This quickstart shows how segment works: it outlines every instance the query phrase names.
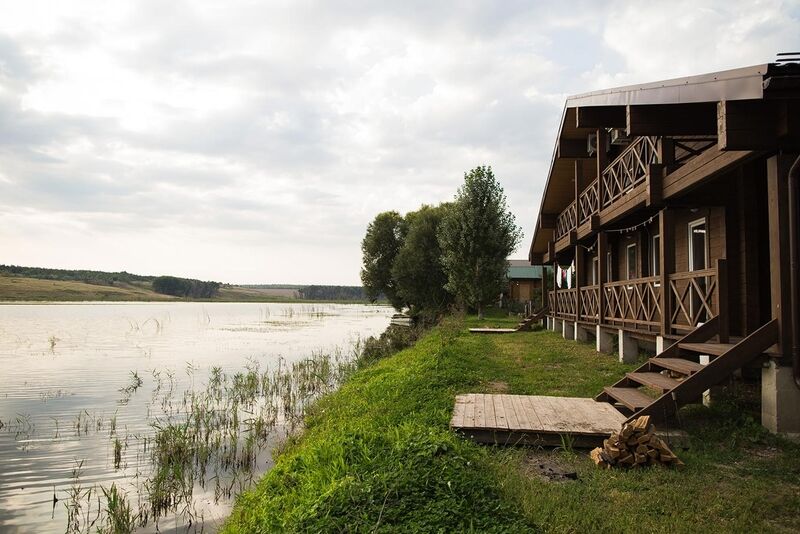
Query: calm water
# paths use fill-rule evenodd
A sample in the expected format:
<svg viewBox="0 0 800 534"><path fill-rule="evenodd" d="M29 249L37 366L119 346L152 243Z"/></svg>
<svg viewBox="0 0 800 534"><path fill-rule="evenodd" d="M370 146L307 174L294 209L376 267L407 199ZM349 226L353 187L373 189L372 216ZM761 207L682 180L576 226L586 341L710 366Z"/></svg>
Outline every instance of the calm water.
<svg viewBox="0 0 800 534"><path fill-rule="evenodd" d="M0 305L0 454L0 532L62 532L66 531L68 491L75 486L74 471L80 465L78 481L82 489L108 487L114 482L126 490L135 509L143 471L148 460L134 444L144 435L153 435L152 425L173 401L164 391L175 391L174 402L179 402L183 392L203 387L214 365L231 374L256 365L263 370L306 358L314 351L348 350L356 340L381 333L389 323L391 308L359 305L231 303L94 303L84 304ZM219 486L199 488L194 493L196 516L201 516L204 530L213 532L230 509L232 498L220 495ZM159 520L159 531L186 530L186 519L180 515ZM120 467L114 467L113 439L116 435L127 442ZM258 454L257 474L270 466L269 450ZM142 380L142 387L128 391L134 371ZM94 517L96 502L84 511L86 524ZM155 530L153 523L141 531Z"/></svg>

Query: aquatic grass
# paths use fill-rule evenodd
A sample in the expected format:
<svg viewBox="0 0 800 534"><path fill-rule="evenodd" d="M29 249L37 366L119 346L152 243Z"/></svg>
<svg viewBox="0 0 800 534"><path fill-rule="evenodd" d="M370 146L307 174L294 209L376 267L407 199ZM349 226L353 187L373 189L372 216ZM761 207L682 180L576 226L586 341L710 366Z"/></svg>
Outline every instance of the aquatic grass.
<svg viewBox="0 0 800 534"><path fill-rule="evenodd" d="M97 530L98 534L130 534L134 532L137 522L137 517L133 512L130 504L127 500L125 495L117 488L116 484L112 483L111 487L107 489L103 487L101 489L106 502L104 518L104 523Z"/></svg>

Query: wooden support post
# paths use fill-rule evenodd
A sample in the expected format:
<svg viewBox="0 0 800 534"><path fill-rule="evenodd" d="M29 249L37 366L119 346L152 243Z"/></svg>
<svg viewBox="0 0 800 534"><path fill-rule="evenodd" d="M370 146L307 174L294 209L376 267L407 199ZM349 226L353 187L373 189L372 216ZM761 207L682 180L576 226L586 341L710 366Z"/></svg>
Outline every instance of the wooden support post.
<svg viewBox="0 0 800 534"><path fill-rule="evenodd" d="M660 300L662 316L661 319L661 337L666 336L671 334L671 318L672 314L670 289L669 282L669 276L674 270L675 265L674 256L674 214L672 210L665 208L659 212L660 282Z"/></svg>
<svg viewBox="0 0 800 534"><path fill-rule="evenodd" d="M597 130L597 137L596 168L597 166L596 175L597 177L601 177L603 172L608 164L608 155L606 151L606 148L608 144L608 132L603 128ZM601 201L602 206L602 198Z"/></svg>
<svg viewBox="0 0 800 534"><path fill-rule="evenodd" d="M605 314L605 284L608 278L606 257L608 246L608 240L606 232L600 231L597 236L598 270L598 316L597 321L598 325L602 325Z"/></svg>
<svg viewBox="0 0 800 534"><path fill-rule="evenodd" d="M582 313L581 296L582 278L585 274L584 270L585 260L583 252L579 246L575 246L574 248L576 272L574 289L576 290L576 306L575 310L576 314L575 318L576 322L581 320Z"/></svg>
<svg viewBox="0 0 800 534"><path fill-rule="evenodd" d="M728 277L727 262L725 258L716 259L717 281L717 290L715 298L715 304L717 312L719 329L718 333L719 343L727 343L729 339L729 327L730 313L728 289Z"/></svg>
<svg viewBox="0 0 800 534"><path fill-rule="evenodd" d="M767 173L770 253L771 293L772 318L777 319L779 331L778 342L779 352L783 355L788 354L791 346L791 301L790 278L789 238L788 231L789 219L788 215L789 209L787 175L795 157L783 154L771 156L767 161Z"/></svg>

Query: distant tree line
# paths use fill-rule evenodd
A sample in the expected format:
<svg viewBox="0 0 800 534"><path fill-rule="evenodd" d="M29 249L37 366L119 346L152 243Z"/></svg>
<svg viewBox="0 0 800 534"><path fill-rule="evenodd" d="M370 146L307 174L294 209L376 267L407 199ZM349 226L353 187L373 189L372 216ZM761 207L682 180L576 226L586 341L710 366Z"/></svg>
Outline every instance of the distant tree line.
<svg viewBox="0 0 800 534"><path fill-rule="evenodd" d="M86 270L78 270L56 269L7 265L0 265L0 275L25 277L50 280L82 282L97 285L113 286L119 284L150 284L155 292L168 295L195 298L210 298L216 296L221 285L217 282L205 281L168 276L149 276L132 274L124 271L118 272L110 272Z"/></svg>
<svg viewBox="0 0 800 534"><path fill-rule="evenodd" d="M32 278L65 281L76 281L98 285L113 285L117 283L147 282L151 282L154 277L137 275L123 271L119 272L108 272L88 270L73 270L18 266L12 265L0 265L0 274L10 276L16 276Z"/></svg>
<svg viewBox="0 0 800 534"><path fill-rule="evenodd" d="M210 298L217 295L221 285L219 282L207 281L203 281L192 279L187 279L170 276L159 276L154 279L152 283L153 290L158 293L174 296L196 298Z"/></svg>
<svg viewBox="0 0 800 534"><path fill-rule="evenodd" d="M434 318L454 304L475 310L482 316L484 308L498 297L506 284L507 259L521 240L521 231L516 225L513 214L507 209L506 198L490 167L478 167L464 174L464 181L452 202L433 206L424 205L418 210L402 216L396 211L380 212L369 225L362 243L363 263L361 278L368 298L374 299L382 293L397 310L408 308L413 315Z"/></svg>
<svg viewBox="0 0 800 534"><path fill-rule="evenodd" d="M366 300L366 295L362 286L339 286L317 285L303 286L298 290L300 298L310 300Z"/></svg>

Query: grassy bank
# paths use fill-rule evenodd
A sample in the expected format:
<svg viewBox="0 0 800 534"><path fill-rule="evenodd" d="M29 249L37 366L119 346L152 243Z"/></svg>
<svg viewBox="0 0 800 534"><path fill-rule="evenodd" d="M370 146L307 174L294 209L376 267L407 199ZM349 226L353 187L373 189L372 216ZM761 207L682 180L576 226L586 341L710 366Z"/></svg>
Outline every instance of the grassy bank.
<svg viewBox="0 0 800 534"><path fill-rule="evenodd" d="M169 296L155 292L149 282L119 283L115 285L104 285L68 280L53 280L15 276L0 276L0 302L59 302L94 301L174 301L201 300L205 302L295 302L317 303L326 301L298 299L292 296L295 292L277 288L252 288L237 286L222 286L215 297L208 299L192 299ZM337 301L330 302L343 303L363 303L363 301Z"/></svg>
<svg viewBox="0 0 800 534"><path fill-rule="evenodd" d="M690 435L690 449L678 453L688 466L682 471L658 469L627 472L598 470L582 451L553 451L477 446L456 436L447 429L456 393L501 391L513 393L591 396L631 368L597 352L589 345L567 342L550 332L519 333L505 336L480 336L465 334L465 327L478 325L473 321L436 328L413 347L358 371L341 389L318 402L308 418L305 434L287 446L272 469L253 490L240 496L225 532L280 531L460 531L493 532L519 531L588 532L650 531L654 532L795 531L800 503L800 448L765 434L741 406L722 404L713 410L694 408L682 411L681 422ZM577 480L555 481L539 472L542 464L577 473ZM489 318L481 325L502 326L507 319Z"/></svg>

